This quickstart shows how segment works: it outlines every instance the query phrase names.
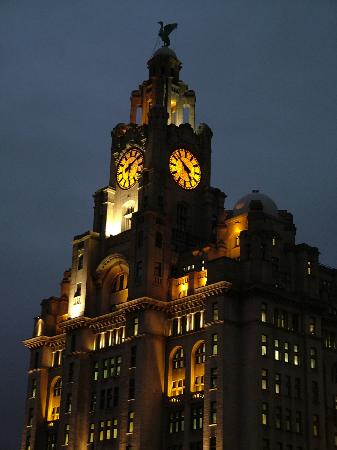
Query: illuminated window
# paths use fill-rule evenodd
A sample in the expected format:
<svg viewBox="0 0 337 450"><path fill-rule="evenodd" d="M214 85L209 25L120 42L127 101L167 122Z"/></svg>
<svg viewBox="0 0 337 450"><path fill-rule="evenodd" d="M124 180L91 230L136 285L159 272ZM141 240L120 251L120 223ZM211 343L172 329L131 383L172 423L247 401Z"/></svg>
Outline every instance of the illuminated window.
<svg viewBox="0 0 337 450"><path fill-rule="evenodd" d="M118 419L116 418L114 418L112 422L113 422L113 426L112 435L113 439L117 439L118 433Z"/></svg>
<svg viewBox="0 0 337 450"><path fill-rule="evenodd" d="M185 380L183 379L178 379L180 380L175 380L172 382L171 395L172 396L178 396L183 394L184 393L185 385Z"/></svg>
<svg viewBox="0 0 337 450"><path fill-rule="evenodd" d="M212 320L215 321L219 320L219 313L218 304L219 303L216 302L212 303Z"/></svg>
<svg viewBox="0 0 337 450"><path fill-rule="evenodd" d="M263 404L262 402L262 407L261 422L263 426L267 426L268 424L268 404L264 402Z"/></svg>
<svg viewBox="0 0 337 450"><path fill-rule="evenodd" d="M107 420L106 423L106 439L109 440L111 439L112 435L112 422L111 420Z"/></svg>
<svg viewBox="0 0 337 450"><path fill-rule="evenodd" d="M311 261L308 261L307 264L307 275L311 275L312 273L312 268Z"/></svg>
<svg viewBox="0 0 337 450"><path fill-rule="evenodd" d="M80 254L78 257L78 264L77 269L80 270L83 268L83 258L84 258L83 254Z"/></svg>
<svg viewBox="0 0 337 450"><path fill-rule="evenodd" d="M267 346L267 336L263 334L262 336L261 334L261 355L263 356L267 356L268 349Z"/></svg>
<svg viewBox="0 0 337 450"><path fill-rule="evenodd" d="M178 348L173 357L173 368L176 369L185 367L185 359L184 352L183 348Z"/></svg>
<svg viewBox="0 0 337 450"><path fill-rule="evenodd" d="M108 378L110 373L109 372L109 359L103 359L103 379L104 379Z"/></svg>
<svg viewBox="0 0 337 450"><path fill-rule="evenodd" d="M280 360L279 342L279 341L280 340L276 339L274 341L274 359L276 360Z"/></svg>
<svg viewBox="0 0 337 450"><path fill-rule="evenodd" d="M263 390L267 390L268 388L268 370L266 369L262 369L261 372L261 389Z"/></svg>
<svg viewBox="0 0 337 450"><path fill-rule="evenodd" d="M319 436L319 419L318 415L313 415L312 430L314 438Z"/></svg>
<svg viewBox="0 0 337 450"><path fill-rule="evenodd" d="M196 350L195 355L195 364L201 364L205 362L205 343L201 343Z"/></svg>
<svg viewBox="0 0 337 450"><path fill-rule="evenodd" d="M295 418L295 431L297 434L301 434L302 432L302 418L301 413L300 411L296 411Z"/></svg>
<svg viewBox="0 0 337 450"><path fill-rule="evenodd" d="M95 432L95 425L94 423L90 423L89 428L88 439L88 443L92 443L94 442Z"/></svg>
<svg viewBox="0 0 337 450"><path fill-rule="evenodd" d="M62 365L62 350L59 350L52 352L52 367L58 367Z"/></svg>
<svg viewBox="0 0 337 450"><path fill-rule="evenodd" d="M210 385L211 389L213 389L217 388L217 369L216 367L212 367L210 371Z"/></svg>
<svg viewBox="0 0 337 450"><path fill-rule="evenodd" d="M315 317L310 317L309 321L308 330L311 335L315 335L316 333L316 321Z"/></svg>
<svg viewBox="0 0 337 450"><path fill-rule="evenodd" d="M281 407L276 407L275 412L275 428L279 430L282 428L282 411Z"/></svg>
<svg viewBox="0 0 337 450"><path fill-rule="evenodd" d="M26 439L25 446L25 450L31 450L31 439L30 434L27 434Z"/></svg>
<svg viewBox="0 0 337 450"><path fill-rule="evenodd" d="M218 334L212 334L212 355L218 355Z"/></svg>
<svg viewBox="0 0 337 450"><path fill-rule="evenodd" d="M67 424L65 425L64 438L64 445L68 445L69 443L70 426L71 425Z"/></svg>
<svg viewBox="0 0 337 450"><path fill-rule="evenodd" d="M312 369L316 369L317 367L317 350L314 348L310 348L310 368Z"/></svg>
<svg viewBox="0 0 337 450"><path fill-rule="evenodd" d="M31 389L30 396L33 398L35 398L37 393L37 381L34 377L31 381Z"/></svg>
<svg viewBox="0 0 337 450"><path fill-rule="evenodd" d="M80 296L81 294L81 283L77 283L76 285L76 289L74 295L74 297Z"/></svg>
<svg viewBox="0 0 337 450"><path fill-rule="evenodd" d="M295 344L293 347L293 362L295 366L299 366L300 361L299 358L299 346Z"/></svg>
<svg viewBox="0 0 337 450"><path fill-rule="evenodd" d="M203 427L203 407L201 406L199 407L193 407L192 410L192 421L191 426L192 424L192 430L201 430Z"/></svg>
<svg viewBox="0 0 337 450"><path fill-rule="evenodd" d="M272 246L276 246L276 236L273 236L272 239Z"/></svg>
<svg viewBox="0 0 337 450"><path fill-rule="evenodd" d="M72 405L72 394L70 393L68 393L66 399L66 413L71 413Z"/></svg>
<svg viewBox="0 0 337 450"><path fill-rule="evenodd" d="M204 377L202 374L201 376L197 376L196 375L194 384L195 390L196 391L203 391L204 389Z"/></svg>
<svg viewBox="0 0 337 450"><path fill-rule="evenodd" d="M93 371L93 380L96 381L99 379L99 362L96 361L94 364Z"/></svg>
<svg viewBox="0 0 337 450"><path fill-rule="evenodd" d="M278 373L276 373L275 376L275 392L276 394L280 394L281 390L281 375Z"/></svg>
<svg viewBox="0 0 337 450"><path fill-rule="evenodd" d="M169 432L170 434L182 432L184 431L184 412L180 410L179 411L175 411L170 413L169 420Z"/></svg>
<svg viewBox="0 0 337 450"><path fill-rule="evenodd" d="M234 239L234 247L239 247L240 245L240 236L238 235L236 235Z"/></svg>
<svg viewBox="0 0 337 450"><path fill-rule="evenodd" d="M284 362L289 363L289 344L288 342L284 342Z"/></svg>
<svg viewBox="0 0 337 450"><path fill-rule="evenodd" d="M267 305L266 303L262 303L261 308L261 322L266 323L267 321Z"/></svg>
<svg viewBox="0 0 337 450"><path fill-rule="evenodd" d="M121 273L117 275L116 275L112 282L111 287L111 292L114 293L121 291L127 288L128 284L128 275L125 273Z"/></svg>
<svg viewBox="0 0 337 450"><path fill-rule="evenodd" d="M210 406L210 424L216 424L217 422L217 405L216 401L211 401Z"/></svg>
<svg viewBox="0 0 337 450"><path fill-rule="evenodd" d="M138 335L139 329L139 318L137 317L133 319L133 335L136 336Z"/></svg>
<svg viewBox="0 0 337 450"><path fill-rule="evenodd" d="M133 433L134 429L134 411L130 411L128 414L128 433Z"/></svg>
<svg viewBox="0 0 337 450"><path fill-rule="evenodd" d="M99 428L99 440L102 441L104 440L105 434L105 423L104 421L100 421Z"/></svg>

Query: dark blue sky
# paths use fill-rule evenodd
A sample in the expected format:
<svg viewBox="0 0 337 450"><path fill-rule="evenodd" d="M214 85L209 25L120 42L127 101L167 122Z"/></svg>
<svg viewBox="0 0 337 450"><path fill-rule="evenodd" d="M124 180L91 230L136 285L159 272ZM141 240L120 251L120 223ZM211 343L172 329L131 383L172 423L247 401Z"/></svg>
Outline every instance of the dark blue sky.
<svg viewBox="0 0 337 450"><path fill-rule="evenodd" d="M0 79L1 189L2 195L1 222L1 368L0 449L17 450L21 432L28 354L19 341L31 335L33 316L39 313L40 299L57 294L63 271L71 265L71 237L92 227L92 192L108 183L110 131L117 122L128 121L130 92L147 76L146 63L156 45L159 20L179 22L178 30L172 35L172 45L183 63L182 78L197 93L197 122L207 122L214 132L212 183L227 193L226 207L231 208L238 198L252 189L259 189L271 196L280 208L292 211L298 229L297 242L305 242L319 247L323 264L336 265L337 177L337 126L337 2L332 0L214 0L168 1L49 0L0 0L0 40L1 66Z"/></svg>

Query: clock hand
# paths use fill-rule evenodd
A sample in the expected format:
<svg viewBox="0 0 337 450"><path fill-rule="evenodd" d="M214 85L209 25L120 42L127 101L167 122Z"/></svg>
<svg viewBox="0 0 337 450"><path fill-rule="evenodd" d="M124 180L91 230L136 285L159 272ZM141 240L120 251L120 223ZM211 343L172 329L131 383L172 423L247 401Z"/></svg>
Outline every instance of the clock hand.
<svg viewBox="0 0 337 450"><path fill-rule="evenodd" d="M189 167L185 164L183 160L182 159L182 163L184 167L186 172L188 172L189 175L191 173L191 169L189 169Z"/></svg>

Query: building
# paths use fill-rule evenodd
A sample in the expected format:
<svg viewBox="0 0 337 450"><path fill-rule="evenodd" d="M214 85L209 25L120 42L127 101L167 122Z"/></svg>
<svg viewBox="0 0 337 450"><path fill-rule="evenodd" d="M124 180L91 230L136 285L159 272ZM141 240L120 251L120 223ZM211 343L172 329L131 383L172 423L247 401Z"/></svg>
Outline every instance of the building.
<svg viewBox="0 0 337 450"><path fill-rule="evenodd" d="M295 243L295 226L290 213L279 209L268 196L255 190L238 201L232 210L224 210L225 194L210 185L212 132L206 124L195 126L195 94L180 78L181 63L172 49L164 45L148 60L149 78L131 93L130 124L120 123L112 130L111 164L109 185L95 192L93 230L74 237L71 269L65 272L59 296L43 300L41 314L36 318L33 337L23 342L31 351L22 450L68 449L171 450L331 450L337 448L337 352L336 348L337 296L336 270L320 264L318 248Z"/></svg>

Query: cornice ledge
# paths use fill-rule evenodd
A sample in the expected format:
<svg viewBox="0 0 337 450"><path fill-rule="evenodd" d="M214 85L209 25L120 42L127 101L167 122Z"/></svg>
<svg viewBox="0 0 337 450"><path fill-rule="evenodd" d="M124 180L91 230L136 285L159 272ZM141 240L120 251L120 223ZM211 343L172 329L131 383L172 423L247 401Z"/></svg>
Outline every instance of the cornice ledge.
<svg viewBox="0 0 337 450"><path fill-rule="evenodd" d="M164 310L168 307L168 303L161 300L159 300L149 297L139 297L141 298L134 299L123 303L116 306L116 309L122 311L129 312L141 309L147 309Z"/></svg>
<svg viewBox="0 0 337 450"><path fill-rule="evenodd" d="M114 326L120 326L125 324L125 320L126 320L124 312L116 311L114 311L114 312L90 319L89 328L94 330L97 331L106 331L109 327Z"/></svg>
<svg viewBox="0 0 337 450"><path fill-rule="evenodd" d="M59 329L64 333L75 329L88 327L88 325L90 322L90 318L83 316L82 316L75 318L66 320L58 325Z"/></svg>
<svg viewBox="0 0 337 450"><path fill-rule="evenodd" d="M50 347L54 350L60 350L64 348L65 344L66 335L64 334L59 334L61 335L53 336L40 336L31 338L23 341L23 344L30 349L34 349L39 348L45 346Z"/></svg>
<svg viewBox="0 0 337 450"><path fill-rule="evenodd" d="M197 293L204 294L206 297L220 294L226 290L230 289L232 287L232 283L227 281L221 281L202 287L196 288L195 291Z"/></svg>

